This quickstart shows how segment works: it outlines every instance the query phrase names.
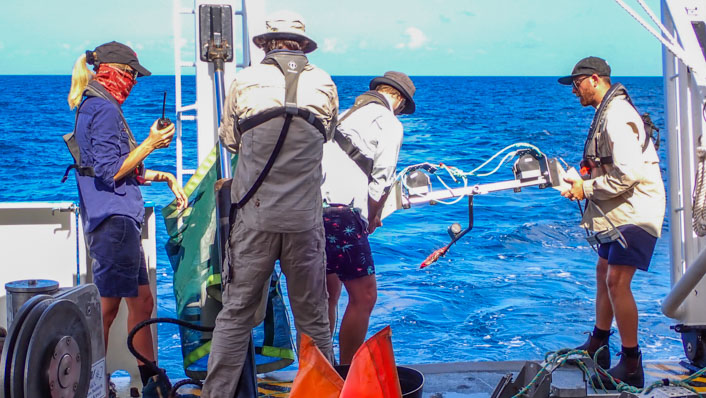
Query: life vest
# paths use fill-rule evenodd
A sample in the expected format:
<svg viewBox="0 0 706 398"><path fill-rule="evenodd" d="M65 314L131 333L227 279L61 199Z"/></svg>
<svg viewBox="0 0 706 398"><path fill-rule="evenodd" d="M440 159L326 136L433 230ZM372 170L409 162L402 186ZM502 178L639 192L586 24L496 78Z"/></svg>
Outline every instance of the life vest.
<svg viewBox="0 0 706 398"><path fill-rule="evenodd" d="M334 139L345 153L352 159L370 180L371 178L374 160L365 156L352 142L349 137L345 136L338 128L344 120L351 116L356 111L367 105L372 103L381 105L387 109L391 109L389 103L385 97L377 91L372 90L364 93L357 97L352 108L340 120L334 132Z"/></svg>
<svg viewBox="0 0 706 398"><path fill-rule="evenodd" d="M137 147L136 141L123 114L120 106L113 96L106 91L101 84L91 80L86 87L83 94L83 99L77 108L76 112L74 128L72 132L64 135L62 137L75 163L68 166L61 180L62 183L66 181L69 173L71 169L75 169L80 176L84 176L95 177L95 171L93 166L83 166L82 164L79 146L75 136L76 127L80 108L87 99L91 97L100 97L112 103L117 109L128 136L130 152ZM143 166L141 163L132 175L139 175Z"/></svg>
<svg viewBox="0 0 706 398"><path fill-rule="evenodd" d="M272 108L247 118L239 119L234 128L243 134L260 125L277 117L285 115L285 121L272 153L260 174L253 185L238 203L231 205L237 209L242 208L247 203L260 187L273 165L282 147L290 126L291 121L294 116L300 117L316 128L323 136L325 143L327 139L327 133L324 123L313 112L297 106L297 93L298 81L301 73L308 64L308 60L304 53L284 50L278 50L269 52L261 63L276 65L283 74L285 79L285 106Z"/></svg>
<svg viewBox="0 0 706 398"><path fill-rule="evenodd" d="M620 95L625 95L627 101L639 114L628 93L624 86L620 82L612 85L605 95L595 114L584 146L583 159L581 163L582 168L582 172L591 168L614 163L611 150L608 146L600 145L600 137L605 132L606 116L606 111L612 101ZM655 140L655 148L659 148L659 130L653 123L648 113L641 115L645 132L645 137L642 147L643 154L647 149L654 136L654 131L658 131Z"/></svg>

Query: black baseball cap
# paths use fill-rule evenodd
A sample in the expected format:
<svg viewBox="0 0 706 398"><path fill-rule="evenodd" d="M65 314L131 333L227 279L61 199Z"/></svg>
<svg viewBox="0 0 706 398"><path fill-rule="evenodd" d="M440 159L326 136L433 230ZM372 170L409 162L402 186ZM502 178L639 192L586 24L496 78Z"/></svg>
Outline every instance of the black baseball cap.
<svg viewBox="0 0 706 398"><path fill-rule="evenodd" d="M138 77L145 76L150 76L152 73L139 63L136 53L128 46L118 42L114 41L99 46L93 51L94 55L92 62L88 63L98 66L102 63L115 63L128 65L138 72ZM87 61L90 61L87 57Z"/></svg>
<svg viewBox="0 0 706 398"><path fill-rule="evenodd" d="M595 74L599 76L610 76L611 72L611 69L607 62L602 58L590 56L582 59L574 66L571 75L562 77L558 79L558 83L565 85L571 85L575 77L583 75L591 75Z"/></svg>

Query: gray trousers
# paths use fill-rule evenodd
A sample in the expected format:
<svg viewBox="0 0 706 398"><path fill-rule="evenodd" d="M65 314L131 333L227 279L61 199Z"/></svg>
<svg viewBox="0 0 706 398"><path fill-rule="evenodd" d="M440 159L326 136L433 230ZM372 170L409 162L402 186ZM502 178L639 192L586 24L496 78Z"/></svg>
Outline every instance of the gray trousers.
<svg viewBox="0 0 706 398"><path fill-rule="evenodd" d="M326 281L325 245L323 223L311 230L297 233L276 233L253 230L244 226L238 216L230 234L229 266L223 272L224 281L231 275L231 282L224 282L223 307L217 317L211 345L207 375L201 396L207 398L233 398L240 377L247 352L251 330L264 320L268 288L275 261L279 258L281 268L286 278L288 295L297 332L310 336L325 356L332 362L333 352L329 326Z"/></svg>

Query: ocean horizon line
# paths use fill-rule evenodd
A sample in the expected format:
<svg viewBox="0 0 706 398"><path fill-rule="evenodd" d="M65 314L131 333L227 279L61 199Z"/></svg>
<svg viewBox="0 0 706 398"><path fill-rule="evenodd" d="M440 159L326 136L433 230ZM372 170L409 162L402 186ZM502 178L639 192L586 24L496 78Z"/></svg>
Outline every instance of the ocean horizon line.
<svg viewBox="0 0 706 398"><path fill-rule="evenodd" d="M547 75L410 75L411 77L420 78L492 78L555 78L563 76ZM70 74L0 74L0 77L70 77ZM647 78L662 77L662 75L614 75L610 78ZM339 75L333 74L332 77L374 77L379 75ZM173 77L176 75L160 74L154 74L149 77ZM196 76L193 74L182 74L182 76Z"/></svg>

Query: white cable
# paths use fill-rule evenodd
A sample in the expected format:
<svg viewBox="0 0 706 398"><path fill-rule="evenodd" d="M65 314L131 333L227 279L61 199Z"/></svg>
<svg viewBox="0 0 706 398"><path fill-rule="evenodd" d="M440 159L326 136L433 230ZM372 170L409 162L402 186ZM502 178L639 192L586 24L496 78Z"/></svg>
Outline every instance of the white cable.
<svg viewBox="0 0 706 398"><path fill-rule="evenodd" d="M473 170L463 174L468 175L474 175L476 172L484 167L494 159L501 154L509 149L514 148L528 148L533 149L540 154L543 154L537 147L528 143L515 143L510 145L509 145L499 151L490 158L485 162ZM490 174L485 174L486 176Z"/></svg>
<svg viewBox="0 0 706 398"><path fill-rule="evenodd" d="M448 202L438 199L434 200L438 203L439 203L447 205L451 205L457 203L464 198L463 194L456 199L452 201ZM452 188L447 185L441 178L437 176L437 178L445 188L451 192L452 192ZM467 180L464 176L463 178L464 184L464 185L463 189L467 187Z"/></svg>
<svg viewBox="0 0 706 398"><path fill-rule="evenodd" d="M454 172L451 167L442 164L438 166L426 162L405 167L396 175L394 180L400 180L402 187L408 192L412 189L407 185L405 176L412 171L423 170L430 174L434 174L424 169L422 166L428 165L434 168L442 168L448 173L455 182L458 182L456 177L463 179L464 188L468 187L468 176L475 175L479 177L485 177L493 174L499 170L501 166L514 157L522 149L531 149L535 151L540 155L544 155L539 148L531 144L521 142L509 145L497 152L482 164L473 170L468 172L458 171ZM500 155L512 148L522 148L505 154L496 167L488 173L474 174L479 170L483 168ZM437 199L433 201L443 204L454 204L460 201L465 196L460 196L452 201L447 202ZM452 188L439 176L435 175L444 188L452 192ZM428 188L428 192L433 192L433 187L429 179Z"/></svg>
<svg viewBox="0 0 706 398"><path fill-rule="evenodd" d="M483 177L491 175L495 173L507 160L512 158L516 155L518 151L514 151L516 152L511 152L505 155L498 165L497 165L495 169L490 172L481 174L477 174L478 177Z"/></svg>

